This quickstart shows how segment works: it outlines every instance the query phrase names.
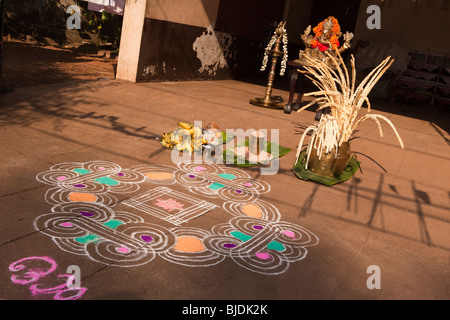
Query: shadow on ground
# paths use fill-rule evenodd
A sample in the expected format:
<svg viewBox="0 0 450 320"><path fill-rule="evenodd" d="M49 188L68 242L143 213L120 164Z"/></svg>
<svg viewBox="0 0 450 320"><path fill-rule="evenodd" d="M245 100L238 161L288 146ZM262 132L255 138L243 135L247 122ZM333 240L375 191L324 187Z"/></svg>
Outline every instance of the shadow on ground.
<svg viewBox="0 0 450 320"><path fill-rule="evenodd" d="M18 87L43 84L59 83L64 81L83 80L95 80L99 78L114 79L115 73L114 68L115 60L98 57L97 54L98 49L91 45L77 48L65 48L28 42L15 41L3 42L3 56L2 85L12 87Z"/></svg>

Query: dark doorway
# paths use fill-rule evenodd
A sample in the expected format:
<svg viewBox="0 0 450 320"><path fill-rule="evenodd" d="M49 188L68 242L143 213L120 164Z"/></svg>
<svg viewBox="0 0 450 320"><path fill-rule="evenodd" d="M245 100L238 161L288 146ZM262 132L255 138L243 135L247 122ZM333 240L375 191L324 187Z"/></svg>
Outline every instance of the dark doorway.
<svg viewBox="0 0 450 320"><path fill-rule="evenodd" d="M252 40L267 41L267 37L270 39L275 28L274 24L278 23L282 19L285 6L285 0L244 0L221 0L219 6L215 30L229 33L234 36L243 37Z"/></svg>
<svg viewBox="0 0 450 320"><path fill-rule="evenodd" d="M285 0L220 0L215 27L215 31L227 33L233 36L233 41L229 48L230 52L236 52L236 54L227 58L227 62L231 75L233 79L252 79L262 77L267 81L267 73L260 72L261 64L263 58L264 50L270 40L277 25L282 19L285 7Z"/></svg>
<svg viewBox="0 0 450 320"><path fill-rule="evenodd" d="M361 0L342 0L338 1L334 0L314 0L310 18L310 24L313 28L320 22L330 16L334 16L337 20L338 19L341 30L344 34L347 31L354 32L360 6Z"/></svg>

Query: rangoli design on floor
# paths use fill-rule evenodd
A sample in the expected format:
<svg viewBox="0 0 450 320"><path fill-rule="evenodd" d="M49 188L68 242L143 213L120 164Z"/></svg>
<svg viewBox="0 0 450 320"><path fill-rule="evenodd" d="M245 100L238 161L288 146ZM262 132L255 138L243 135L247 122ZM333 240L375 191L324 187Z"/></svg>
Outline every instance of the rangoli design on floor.
<svg viewBox="0 0 450 320"><path fill-rule="evenodd" d="M183 162L176 167L153 165L143 165L125 169L116 164L106 161L76 162L58 164L36 176L37 180L50 186L45 195L45 199L52 207L51 211L36 218L34 222L35 229L51 237L58 247L67 252L88 257L97 262L118 267L132 267L146 264L158 257L180 265L194 267L206 267L215 265L227 259L251 271L269 275L276 275L286 272L292 263L302 260L307 254L307 247L316 245L319 240L312 232L296 224L281 220L281 214L275 206L261 199L260 195L270 192L270 186L264 181L252 178L243 170L214 164ZM212 227L205 229L199 228L197 221L205 217Z"/></svg>

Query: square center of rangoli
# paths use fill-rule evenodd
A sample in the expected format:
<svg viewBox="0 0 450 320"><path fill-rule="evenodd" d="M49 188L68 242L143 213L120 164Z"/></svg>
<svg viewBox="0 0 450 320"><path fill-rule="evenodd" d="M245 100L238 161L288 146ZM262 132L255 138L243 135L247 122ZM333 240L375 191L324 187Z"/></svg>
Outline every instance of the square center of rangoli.
<svg viewBox="0 0 450 320"><path fill-rule="evenodd" d="M200 216L214 209L218 206L201 199L196 198L190 195L165 187L157 187L148 191L123 201L122 204L126 205L146 214L153 216L173 224L178 225L185 223L192 219Z"/></svg>
<svg viewBox="0 0 450 320"><path fill-rule="evenodd" d="M180 211L184 209L184 204L181 203L175 200L170 198L166 199L159 198L154 201L154 203L155 205L168 211L169 212L170 212L174 210L178 210Z"/></svg>

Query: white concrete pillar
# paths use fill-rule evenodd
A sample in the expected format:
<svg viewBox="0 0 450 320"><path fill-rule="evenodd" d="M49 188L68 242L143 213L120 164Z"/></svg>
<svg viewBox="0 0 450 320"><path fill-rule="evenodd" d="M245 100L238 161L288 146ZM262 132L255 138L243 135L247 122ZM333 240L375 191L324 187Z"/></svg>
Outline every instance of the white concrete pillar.
<svg viewBox="0 0 450 320"><path fill-rule="evenodd" d="M122 29L120 45L116 78L122 80L136 82L137 80L138 65L140 56L141 43L147 2L146 0L128 0L125 5Z"/></svg>

